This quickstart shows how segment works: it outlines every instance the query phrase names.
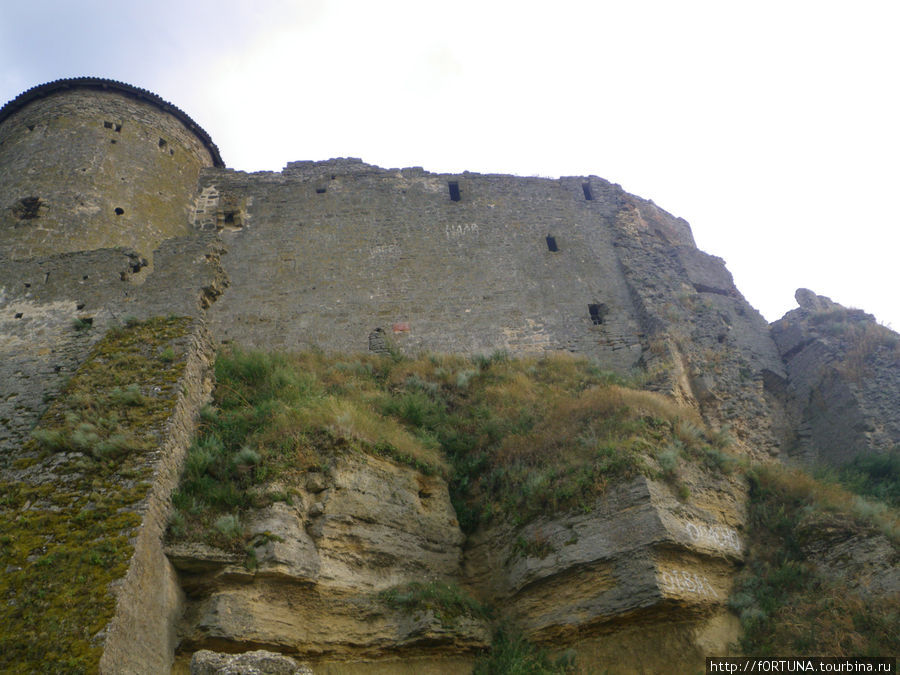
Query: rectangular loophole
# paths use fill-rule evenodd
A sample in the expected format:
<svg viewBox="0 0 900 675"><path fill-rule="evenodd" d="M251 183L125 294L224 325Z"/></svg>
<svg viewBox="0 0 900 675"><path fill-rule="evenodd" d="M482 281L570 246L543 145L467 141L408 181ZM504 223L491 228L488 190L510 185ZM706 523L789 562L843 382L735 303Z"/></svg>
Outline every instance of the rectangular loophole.
<svg viewBox="0 0 900 675"><path fill-rule="evenodd" d="M316 193L319 194L325 194L327 190L325 187L319 187L317 188L316 189Z"/></svg>
<svg viewBox="0 0 900 675"><path fill-rule="evenodd" d="M588 182L582 184L583 193L586 200L593 200L593 197L590 185Z"/></svg>
<svg viewBox="0 0 900 675"><path fill-rule="evenodd" d="M591 317L592 324L597 325L601 325L608 310L607 306L605 304L597 303L588 304L590 319Z"/></svg>
<svg viewBox="0 0 900 675"><path fill-rule="evenodd" d="M457 181L449 181L448 184L449 192L451 201L457 202L460 201L460 194L459 185Z"/></svg>
<svg viewBox="0 0 900 675"><path fill-rule="evenodd" d="M242 215L239 210L225 210L218 213L216 227L217 231L225 230L231 232L239 231L243 228Z"/></svg>
<svg viewBox="0 0 900 675"><path fill-rule="evenodd" d="M558 252L559 250L555 237L548 235L546 238L547 247L550 252Z"/></svg>

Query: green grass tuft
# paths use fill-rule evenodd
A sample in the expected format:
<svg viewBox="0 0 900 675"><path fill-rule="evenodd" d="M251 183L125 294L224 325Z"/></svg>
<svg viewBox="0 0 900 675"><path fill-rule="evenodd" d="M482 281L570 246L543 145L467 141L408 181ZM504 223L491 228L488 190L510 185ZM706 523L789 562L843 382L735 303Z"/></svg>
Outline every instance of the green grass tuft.
<svg viewBox="0 0 900 675"><path fill-rule="evenodd" d="M431 581L426 583L412 582L379 592L375 598L384 605L410 614L431 611L445 627L451 627L462 617L469 617L481 619L489 619L491 612L487 607L478 602L453 582L441 581Z"/></svg>
<svg viewBox="0 0 900 675"><path fill-rule="evenodd" d="M809 538L837 527L849 528L854 532L874 535L879 529L897 542L897 514L882 503L880 508L860 509L856 497L832 483L821 483L803 471L775 465L750 468L750 553L745 568L738 577L729 604L741 620L743 631L740 647L744 653L764 656L819 653L831 656L887 656L900 652L900 612L896 598L867 597L837 580L824 576L807 558L806 546Z"/></svg>
<svg viewBox="0 0 900 675"><path fill-rule="evenodd" d="M472 675L556 675L574 671L576 667L574 653L567 653L555 659L551 658L546 650L538 647L528 641L517 632L501 629L495 634L490 651L476 662Z"/></svg>

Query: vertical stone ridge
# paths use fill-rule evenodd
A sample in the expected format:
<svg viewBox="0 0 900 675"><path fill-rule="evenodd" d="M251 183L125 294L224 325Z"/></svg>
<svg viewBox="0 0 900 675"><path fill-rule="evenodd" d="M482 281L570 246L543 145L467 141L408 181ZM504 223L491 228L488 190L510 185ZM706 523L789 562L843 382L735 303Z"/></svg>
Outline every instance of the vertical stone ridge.
<svg viewBox="0 0 900 675"><path fill-rule="evenodd" d="M156 465L153 471L152 486L141 512L142 521L134 541L134 551L125 577L117 591L116 613L107 630L100 665L100 673L153 673L167 672L172 662L176 645L175 625L182 610L183 596L174 568L164 554L162 542L171 509L171 494L178 481L188 446L191 442L201 406L208 400L212 387L212 365L214 350L210 336L204 324L197 320L191 332L186 366L178 384L180 388L175 409L167 423L163 441L156 454Z"/></svg>

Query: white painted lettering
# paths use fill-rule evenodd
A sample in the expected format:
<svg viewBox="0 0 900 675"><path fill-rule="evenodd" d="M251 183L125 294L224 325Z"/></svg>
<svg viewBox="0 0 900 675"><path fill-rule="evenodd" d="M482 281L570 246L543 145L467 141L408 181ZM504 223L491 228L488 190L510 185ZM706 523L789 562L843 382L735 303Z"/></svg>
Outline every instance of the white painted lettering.
<svg viewBox="0 0 900 675"><path fill-rule="evenodd" d="M718 599L718 594L711 585L707 577L683 569L663 570L660 575L660 584L664 592L678 594L691 594L714 599Z"/></svg>
<svg viewBox="0 0 900 675"><path fill-rule="evenodd" d="M470 224L445 225L445 235L448 240L452 240L462 238L464 237L477 235L479 231L479 226L474 223L468 223Z"/></svg>
<svg viewBox="0 0 900 675"><path fill-rule="evenodd" d="M734 529L722 526L713 526L705 524L698 524L691 522L687 522L684 526L687 534L692 542L710 545L720 548L730 549L740 553L742 549L742 545L739 537L737 533Z"/></svg>

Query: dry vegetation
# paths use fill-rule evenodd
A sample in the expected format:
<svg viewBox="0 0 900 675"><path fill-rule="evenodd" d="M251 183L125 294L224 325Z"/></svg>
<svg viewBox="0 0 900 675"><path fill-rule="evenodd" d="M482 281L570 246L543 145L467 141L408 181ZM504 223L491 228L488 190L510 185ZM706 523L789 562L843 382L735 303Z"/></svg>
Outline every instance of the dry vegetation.
<svg viewBox="0 0 900 675"><path fill-rule="evenodd" d="M751 542L747 564L737 581L730 603L741 618L743 629L741 648L744 653L758 655L815 654L834 656L883 656L897 654L900 647L900 598L866 596L823 574L807 559L806 546L808 537L831 530L836 523L850 524L853 531L874 536L879 532L887 536L895 546L900 542L900 519L896 510L883 502L864 499L834 482L817 480L800 469L771 465L755 467L748 472L751 483ZM879 469L893 465L894 469L881 484L889 483L888 492L896 492L900 478L895 457L874 462ZM856 481L857 472L846 474Z"/></svg>
<svg viewBox="0 0 900 675"><path fill-rule="evenodd" d="M839 367L842 373L858 385L872 376L874 359L881 358L892 364L900 364L900 335L876 322L862 310L839 307L813 314L810 318L810 324L821 333L841 341L844 346L844 354Z"/></svg>
<svg viewBox="0 0 900 675"><path fill-rule="evenodd" d="M267 494L259 488L272 478L326 469L337 453L368 452L447 477L461 526L468 531L497 516L519 522L541 512L589 506L610 482L639 474L676 479L675 463L690 456L721 467L724 461L716 446L726 437L706 435L695 411L658 394L631 388L619 378L603 371L587 360L562 355L536 359L511 359L502 352L486 357L427 356L415 359L382 356L336 357L313 352L287 356L235 350L220 355L215 368L218 382L213 405L204 410L200 435L190 452L181 486L173 498L177 509L169 535L176 539L205 538L209 543L234 548L242 546L239 523L244 511L290 495Z"/></svg>
<svg viewBox="0 0 900 675"><path fill-rule="evenodd" d="M272 478L325 470L339 453L373 453L447 478L460 525L468 532L497 518L523 523L540 513L590 507L609 484L640 474L669 481L681 492L678 477L686 461L710 472L746 471L753 487L751 553L731 602L746 628L743 649L748 653L885 654L897 649L897 612L888 605L866 602L816 575L797 540L798 522L812 514L849 514L862 530L878 530L897 541L897 513L890 505L898 486L896 457L858 463L830 481L816 480L800 470L747 467L724 450L731 442L726 430L710 434L694 412L661 395L634 388L585 359L563 356L513 360L501 352L488 357L427 356L415 359L372 355L349 358L313 352L289 356L235 350L220 355L215 366L218 382L213 404L204 411L200 434L190 453L182 483L174 498L177 511L169 531L173 539L199 539L238 550L244 545L241 520L247 510L291 495L264 491ZM389 603L443 606L448 616L475 611L451 590L409 586L383 598ZM537 672L561 672L565 665L553 664L522 641L507 636L498 638L491 656L519 663L535 658L542 664ZM877 500L866 500L837 484L837 479Z"/></svg>

